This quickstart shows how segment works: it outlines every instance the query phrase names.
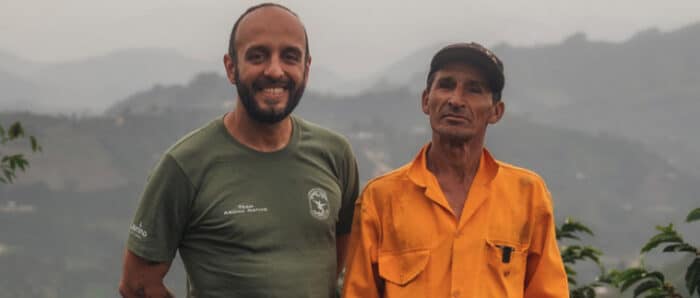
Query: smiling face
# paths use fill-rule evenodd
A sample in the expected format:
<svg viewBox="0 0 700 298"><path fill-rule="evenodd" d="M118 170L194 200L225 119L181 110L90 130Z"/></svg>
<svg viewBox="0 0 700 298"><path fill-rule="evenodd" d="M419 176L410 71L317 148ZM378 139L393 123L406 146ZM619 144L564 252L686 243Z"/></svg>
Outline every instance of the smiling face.
<svg viewBox="0 0 700 298"><path fill-rule="evenodd" d="M236 85L239 98L249 116L254 120L264 123L276 123L286 118L294 109L302 97L307 80L310 61L305 50L306 40L304 29L298 18L282 8L272 6L258 9L245 16L241 21L237 30L235 43L236 57L225 56L224 60L229 81Z"/></svg>
<svg viewBox="0 0 700 298"><path fill-rule="evenodd" d="M422 94L422 111L429 116L431 126L433 133L448 139L460 142L465 142L475 138L483 141L487 125L497 123L504 113L504 104L500 101L494 101L485 79L481 73L476 68L464 63L451 63L434 73L434 78L431 85Z"/></svg>

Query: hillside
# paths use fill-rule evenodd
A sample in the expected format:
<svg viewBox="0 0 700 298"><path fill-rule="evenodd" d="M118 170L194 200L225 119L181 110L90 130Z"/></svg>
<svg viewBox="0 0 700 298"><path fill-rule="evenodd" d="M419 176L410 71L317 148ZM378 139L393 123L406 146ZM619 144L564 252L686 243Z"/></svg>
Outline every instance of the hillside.
<svg viewBox="0 0 700 298"><path fill-rule="evenodd" d="M28 61L6 53L0 53L0 71L20 78L34 86L28 90L23 89L10 93L0 93L0 107L11 108L19 105L19 110L30 109L35 112L68 114L75 113L83 113L96 114L101 113L110 105L137 90L145 89L157 84L166 84L183 83L199 72L215 69L216 65L188 58L172 50L164 49L130 49L116 51L103 55L79 60L57 63L40 63ZM0 76L0 86L12 86L17 83ZM28 102L16 103L17 98Z"/></svg>

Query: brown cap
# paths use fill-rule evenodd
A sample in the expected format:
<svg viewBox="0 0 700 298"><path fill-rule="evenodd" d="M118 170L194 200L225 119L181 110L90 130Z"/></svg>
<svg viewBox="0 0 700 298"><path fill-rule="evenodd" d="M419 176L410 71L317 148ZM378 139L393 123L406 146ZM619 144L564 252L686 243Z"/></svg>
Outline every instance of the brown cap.
<svg viewBox="0 0 700 298"><path fill-rule="evenodd" d="M430 69L428 75L428 80L437 71L441 69L451 62L464 62L480 69L487 80L492 93L499 99L505 83L505 79L503 69L503 65L500 59L492 52L478 43L472 42L468 43L458 43L449 45L439 50L433 57L430 64Z"/></svg>

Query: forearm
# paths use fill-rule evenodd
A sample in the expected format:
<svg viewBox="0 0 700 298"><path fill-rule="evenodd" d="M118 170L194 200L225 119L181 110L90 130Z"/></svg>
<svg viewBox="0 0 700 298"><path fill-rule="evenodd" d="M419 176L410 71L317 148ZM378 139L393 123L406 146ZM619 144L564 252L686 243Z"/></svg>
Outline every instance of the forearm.
<svg viewBox="0 0 700 298"><path fill-rule="evenodd" d="M137 298L146 297L163 298L174 297L164 285L163 280L169 269L170 263L162 263L149 261L142 258L127 250L124 259L124 267L121 281L119 287L119 291L122 297L127 298Z"/></svg>

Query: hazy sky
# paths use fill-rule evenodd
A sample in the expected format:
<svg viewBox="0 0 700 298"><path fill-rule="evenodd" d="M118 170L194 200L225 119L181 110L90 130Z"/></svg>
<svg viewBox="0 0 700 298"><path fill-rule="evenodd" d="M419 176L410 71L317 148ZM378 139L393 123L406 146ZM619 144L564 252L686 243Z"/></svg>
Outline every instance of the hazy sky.
<svg viewBox="0 0 700 298"><path fill-rule="evenodd" d="M655 0L600 0L570 1L566 0L458 1L382 1L378 0L326 1L297 0L293 1L279 1L297 12L308 28L314 65L322 65L348 78L357 78L376 71L419 48L447 41L479 41L487 45L503 41L517 45L528 45L557 42L574 32L586 32L590 39L618 41L629 38L634 32L652 27L667 31L700 21L700 0L661 1ZM218 61L226 50L229 31L234 21L243 10L257 1L167 0L0 0L0 49L30 60L43 61L60 61L104 54L115 49L157 47L176 49L187 56L210 61Z"/></svg>

